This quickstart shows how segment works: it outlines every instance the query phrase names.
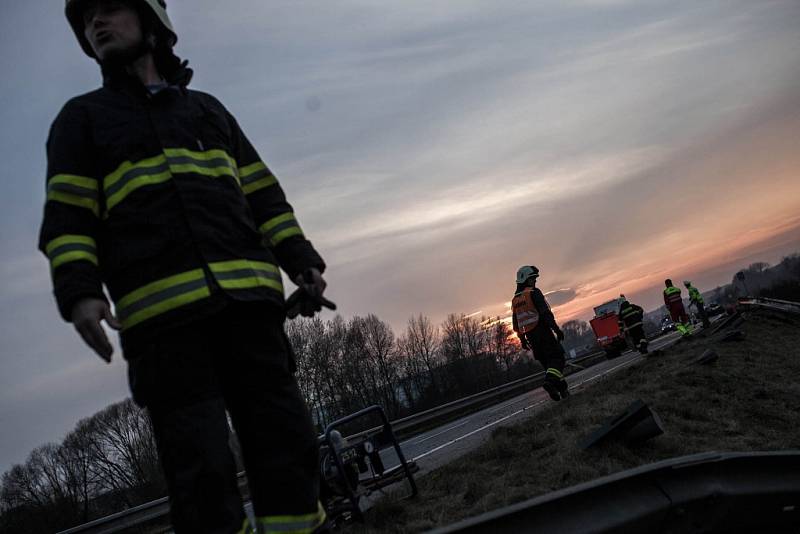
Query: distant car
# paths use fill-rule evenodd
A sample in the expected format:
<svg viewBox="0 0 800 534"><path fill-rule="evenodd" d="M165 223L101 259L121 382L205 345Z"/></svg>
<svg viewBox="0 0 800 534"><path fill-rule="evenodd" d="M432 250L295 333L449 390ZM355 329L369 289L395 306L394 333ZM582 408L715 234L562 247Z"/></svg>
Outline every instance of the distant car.
<svg viewBox="0 0 800 534"><path fill-rule="evenodd" d="M660 326L662 335L672 331L676 330L676 326L669 317L665 317L662 321Z"/></svg>
<svg viewBox="0 0 800 534"><path fill-rule="evenodd" d="M718 315L724 314L725 312L724 308L718 303L714 302L715 303L710 303L706 309L707 316L712 317Z"/></svg>

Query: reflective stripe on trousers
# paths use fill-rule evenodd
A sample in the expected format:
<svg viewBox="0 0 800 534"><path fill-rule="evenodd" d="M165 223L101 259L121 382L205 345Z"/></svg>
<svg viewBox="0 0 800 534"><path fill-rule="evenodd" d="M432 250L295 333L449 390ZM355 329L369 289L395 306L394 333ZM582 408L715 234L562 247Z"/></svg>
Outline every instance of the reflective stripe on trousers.
<svg viewBox="0 0 800 534"><path fill-rule="evenodd" d="M545 373L553 376L559 379L563 379L563 373L558 370L559 369L553 368L548 368Z"/></svg>
<svg viewBox="0 0 800 534"><path fill-rule="evenodd" d="M240 534L250 534L254 533L263 534L311 534L318 528L323 525L326 519L326 513L322 505L318 501L318 508L316 512L308 514L296 515L264 516L256 517L256 529L254 530L250 524L249 520L245 519Z"/></svg>

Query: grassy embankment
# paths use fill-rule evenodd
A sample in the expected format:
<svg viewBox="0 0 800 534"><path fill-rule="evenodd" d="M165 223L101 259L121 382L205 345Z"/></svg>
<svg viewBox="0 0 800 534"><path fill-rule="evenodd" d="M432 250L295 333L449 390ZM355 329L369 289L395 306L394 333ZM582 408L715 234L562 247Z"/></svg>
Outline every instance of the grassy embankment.
<svg viewBox="0 0 800 534"><path fill-rule="evenodd" d="M361 533L422 531L616 472L668 458L707 451L762 451L800 448L800 426L796 417L800 410L800 320L768 312L751 312L740 329L746 334L742 341L722 342L717 338L691 338L576 393L568 400L550 405L538 414L520 424L496 429L487 443L463 457L418 479L421 496L415 501L382 501L367 514L366 526L355 525L347 531ZM608 418L621 412L635 399L642 399L661 417L666 433L635 448L612 444L585 451L578 447L583 438ZM691 364L707 349L713 349L719 354L718 362L708 365Z"/></svg>

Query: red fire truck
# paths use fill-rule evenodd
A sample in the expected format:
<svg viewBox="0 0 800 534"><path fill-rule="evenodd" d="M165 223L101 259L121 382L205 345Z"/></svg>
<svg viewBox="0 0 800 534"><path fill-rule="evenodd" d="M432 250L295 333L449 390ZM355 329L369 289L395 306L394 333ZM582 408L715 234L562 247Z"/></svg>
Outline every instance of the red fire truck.
<svg viewBox="0 0 800 534"><path fill-rule="evenodd" d="M623 351L627 349L627 343L624 332L620 330L618 311L623 298L617 298L602 304L594 308L595 317L590 322L598 343L605 352L609 359L619 356Z"/></svg>

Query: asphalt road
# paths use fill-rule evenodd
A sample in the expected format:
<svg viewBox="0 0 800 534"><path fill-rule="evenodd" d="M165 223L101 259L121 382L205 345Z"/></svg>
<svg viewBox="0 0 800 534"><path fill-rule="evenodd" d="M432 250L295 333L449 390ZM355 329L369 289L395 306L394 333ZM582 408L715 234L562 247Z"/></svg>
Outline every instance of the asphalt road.
<svg viewBox="0 0 800 534"><path fill-rule="evenodd" d="M476 448L486 441L491 434L490 430L500 425L513 425L534 414L545 404L554 402L541 387L525 393L400 442L401 448L407 460L414 460L419 467L417 477L449 462ZM566 377L570 391L578 390L619 370L641 361L645 357L629 349L618 357L581 370ZM675 342L681 335L677 332L672 332L651 341L649 348L651 352L665 347ZM399 460L393 448L381 450L381 455L386 469L399 465ZM360 502L363 510L369 508L373 499L368 497ZM245 505L247 515L254 521L252 506L249 502Z"/></svg>
<svg viewBox="0 0 800 534"><path fill-rule="evenodd" d="M537 409L548 403L553 403L548 394L540 387L518 396L446 424L401 442L401 447L407 460L415 460L420 469L419 474L427 472L451 461L475 448L488 439L492 429L499 425L512 425L536 413ZM643 355L630 350L615 359L604 361L589 368L577 372L566 377L571 391L582 388L617 371L642 360ZM649 349L655 351L676 341L680 334L672 332L651 342ZM381 452L386 468L398 465L399 461L393 449L387 449Z"/></svg>

